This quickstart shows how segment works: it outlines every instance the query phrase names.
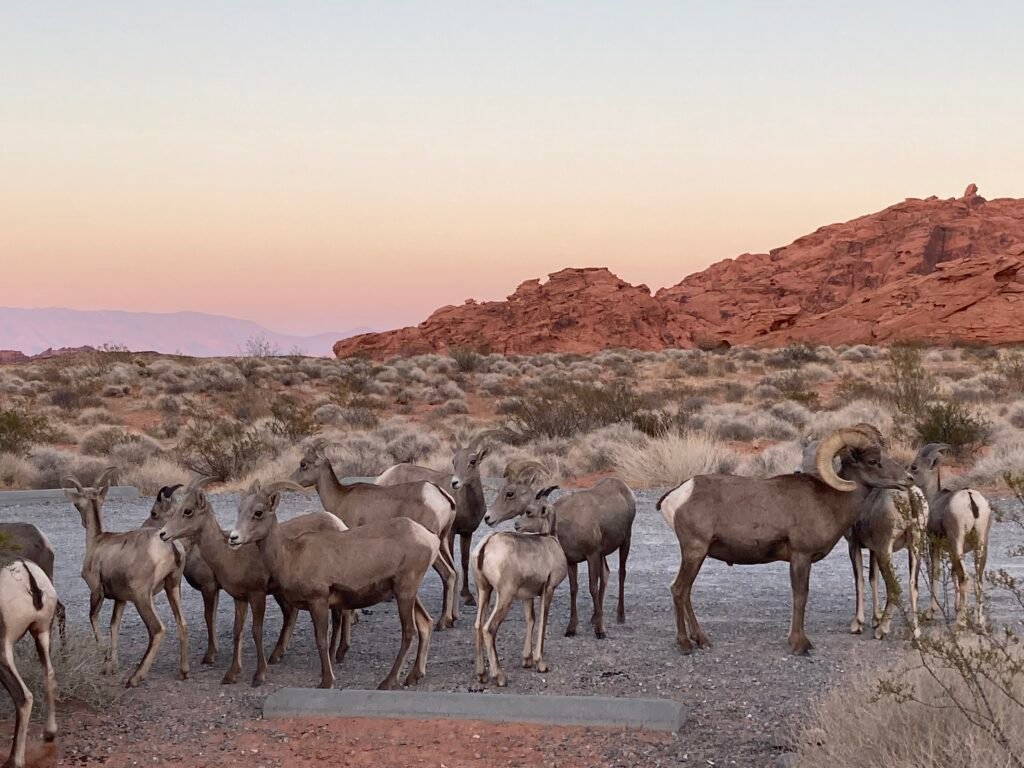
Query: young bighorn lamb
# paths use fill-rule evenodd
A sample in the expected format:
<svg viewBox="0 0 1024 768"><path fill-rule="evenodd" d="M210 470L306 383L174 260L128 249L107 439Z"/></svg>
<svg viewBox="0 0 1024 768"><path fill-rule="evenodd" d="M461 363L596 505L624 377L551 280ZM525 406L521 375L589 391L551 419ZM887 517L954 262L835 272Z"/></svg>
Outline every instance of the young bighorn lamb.
<svg viewBox="0 0 1024 768"><path fill-rule="evenodd" d="M55 704L55 676L50 655L50 633L58 603L57 595L50 579L39 565L29 559L0 560L0 681L11 696L15 711L15 724L12 747L3 768L24 768L27 737L34 697L15 666L14 646L27 632L32 634L40 664L43 669L43 686L47 709L44 737L45 741L54 741L57 731Z"/></svg>
<svg viewBox="0 0 1024 768"><path fill-rule="evenodd" d="M986 498L975 489L949 490L942 488L941 463L950 446L943 444L931 443L920 447L911 465L909 476L923 491L929 503L927 530L930 537L929 558L931 601L925 616L929 621L940 608L937 600L942 549L948 552L957 586L955 597L956 620L959 625L966 623L968 577L963 563L965 554L973 551L976 571L976 591L980 592L988 551L988 543L992 522L992 510ZM978 593L976 599L976 621L980 626L984 623L983 606Z"/></svg>
<svg viewBox="0 0 1024 768"><path fill-rule="evenodd" d="M532 667L544 674L549 668L543 656L544 641L550 605L555 588L564 580L568 571L566 557L557 539L557 514L547 497L556 487L551 487L538 492L521 519L517 533L503 532L493 533L475 548L472 560L473 576L478 592L477 614L475 623L476 673L481 682L485 682L484 649L487 654L493 681L500 687L507 686L507 678L500 666L496 648L497 632L515 600L522 600L527 625L521 661L524 668ZM496 604L485 622L484 615L489 606L492 592L497 592ZM539 622L535 618L535 602L536 597L540 597ZM536 641L532 637L536 620Z"/></svg>
<svg viewBox="0 0 1024 768"><path fill-rule="evenodd" d="M257 668L252 683L255 688L266 681L267 666L263 638L263 625L267 595L271 588L270 577L258 547L254 544L233 548L229 546L226 532L220 528L212 507L203 489L214 478L204 477L192 481L178 500L159 531L160 540L168 542L180 539L192 539L203 562L207 564L217 585L229 594L234 601L235 613L232 661L221 683L234 684L241 670L241 638L248 609L252 608L252 633L256 648ZM306 532L316 533L323 530L345 531L344 524L325 511L297 517L280 525L285 536L292 536ZM271 495L293 484L272 484L262 487L256 480L239 499L239 510L268 503ZM293 611L278 599L285 620L274 654L282 654L294 622Z"/></svg>
<svg viewBox="0 0 1024 768"><path fill-rule="evenodd" d="M402 517L418 522L441 540L446 540L454 522L456 511L456 499L432 482L419 481L392 486L380 486L370 483L356 483L345 486L339 481L325 452L326 441L318 440L307 450L298 467L290 477L291 481L305 487L315 487L325 509L336 516L349 528L356 528L371 522ZM443 607L437 623L437 629L453 626L457 616L455 601L457 573L450 555L445 547L439 551L433 567L442 580L443 594Z"/></svg>
<svg viewBox="0 0 1024 768"><path fill-rule="evenodd" d="M331 608L350 610L371 606L395 596L402 630L401 645L394 664L378 688L387 689L394 687L414 634L418 635L417 653L413 668L405 680L405 685L414 685L425 675L432 624L431 618L418 599L417 592L424 575L439 554L439 538L415 521L400 517L370 523L344 531L307 532L294 537L285 536L276 514L281 490L276 490L266 499L240 510L228 543L236 548L252 542L257 544L268 572L284 598L292 608L311 611L321 663L321 688L333 688L334 678L327 635L328 615ZM287 481L274 486L279 489L304 490L302 486Z"/></svg>
<svg viewBox="0 0 1024 768"><path fill-rule="evenodd" d="M12 522L10 523L0 523L0 539L5 540L5 548L9 556L23 559L36 563L53 583L55 555L49 540L41 530L33 524L22 522ZM66 638L66 612L64 604L58 600L55 615L62 641Z"/></svg>
<svg viewBox="0 0 1024 768"><path fill-rule="evenodd" d="M606 557L618 549L619 555L619 590L616 622L625 623L624 590L627 561L630 549L632 526L636 511L635 497L626 484L615 478L606 478L590 488L561 497L554 504L558 522L558 540L567 558L570 587L570 618L565 634L573 637L577 630L578 564L585 561L588 567L589 586L594 608L591 620L596 637L601 639L606 636L603 618L603 604L609 573ZM505 520L524 514L536 497L536 485L544 467L536 462L518 464L506 471L506 480L485 518L488 525L493 526Z"/></svg>
<svg viewBox="0 0 1024 768"><path fill-rule="evenodd" d="M811 564L826 556L857 519L871 488L903 488L907 483L904 470L884 452L875 435L865 429L838 429L823 439L816 450L816 475L796 474L760 479L723 475L703 475L692 478L663 496L656 506L678 538L682 563L672 586L677 629L676 640L685 653L710 644L697 621L691 602L692 585L707 556L731 564L759 564L778 561L789 561L793 604L789 643L794 654L806 654L812 646L803 629ZM842 451L842 466L838 475L832 465L833 458Z"/></svg>
<svg viewBox="0 0 1024 768"><path fill-rule="evenodd" d="M101 512L114 468L109 468L96 480L96 487L83 487L75 477L65 477L65 494L77 509L86 532L86 548L81 575L90 589L90 622L98 642L99 634L97 619L105 598L115 601L110 626L109 672L116 672L118 665L118 638L125 605L129 602L134 604L147 628L149 635L148 647L138 667L126 680L126 687L135 687L146 678L166 631L154 608L153 596L161 590L165 592L177 625L180 650L180 679L187 679L189 672L187 623L181 609L180 584L185 558L181 545L170 545L160 541L154 528L143 528L121 533L103 532Z"/></svg>
<svg viewBox="0 0 1024 768"><path fill-rule="evenodd" d="M220 587L210 567L205 562L193 542L186 542L186 557L183 573L184 579L195 590L201 593L204 605L204 616L207 633L207 647L201 663L205 665L214 664L219 650L216 635L216 619L219 602ZM159 530L164 524L174 506L174 495L183 485L163 486L158 492L149 515L140 527Z"/></svg>
<svg viewBox="0 0 1024 768"><path fill-rule="evenodd" d="M490 451L490 447L483 443L494 431L488 431L475 435L467 445L455 448L453 459L453 472L439 471L407 463L398 464L390 468L376 478L377 485L392 485L421 481L428 481L453 492L456 503L456 511L454 523L442 540L443 551L454 562L454 540L457 534L460 539L460 551L462 571L462 584L461 595L466 605L473 605L475 601L469 586L469 561L473 535L479 527L487 509L480 472L483 461ZM454 609L457 617L457 604Z"/></svg>

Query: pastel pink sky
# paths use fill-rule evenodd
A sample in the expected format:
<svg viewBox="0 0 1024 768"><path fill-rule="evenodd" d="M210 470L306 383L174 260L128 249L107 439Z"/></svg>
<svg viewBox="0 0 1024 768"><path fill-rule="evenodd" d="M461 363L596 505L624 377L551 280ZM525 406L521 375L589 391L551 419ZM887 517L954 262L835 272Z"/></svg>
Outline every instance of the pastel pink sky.
<svg viewBox="0 0 1024 768"><path fill-rule="evenodd" d="M1024 56L1018 38L1024 17L1020 4L881 3L603 2L297 3L215 2L185 5L42 2L4 5L0 20L0 305L173 311L189 309L250 318L279 331L304 333L366 325L382 328L418 322L440 304L505 297L519 282L569 266L607 266L627 280L659 288L724 257L780 246L824 224L868 213L909 196L958 195L973 180L987 197L1024 196Z"/></svg>

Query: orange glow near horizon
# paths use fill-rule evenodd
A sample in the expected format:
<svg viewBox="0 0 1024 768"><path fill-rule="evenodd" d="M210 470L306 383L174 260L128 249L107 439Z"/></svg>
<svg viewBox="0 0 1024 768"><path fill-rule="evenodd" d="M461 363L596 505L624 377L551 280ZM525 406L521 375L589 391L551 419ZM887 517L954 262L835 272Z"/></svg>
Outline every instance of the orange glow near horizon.
<svg viewBox="0 0 1024 768"><path fill-rule="evenodd" d="M919 9L798 10L780 19L741 3L653 4L643 15L631 4L512 5L499 9L457 2L448 17L411 4L396 9L302 3L296 12L216 1L202 8L126 10L124 5L69 6L58 15L34 6L0 10L0 66L20 76L0 83L0 251L4 290L0 305L160 311L194 310L254 319L277 331L301 333L416 323L443 304L504 298L521 282L569 266L605 266L629 281L658 289L721 259L780 246L825 224L875 211L908 196L955 196L974 181L986 197L1024 196L1024 155L1016 142L1024 105L1006 96L1024 86L1024 63L1012 37L1020 21L923 6ZM972 50L968 62L948 51Z"/></svg>

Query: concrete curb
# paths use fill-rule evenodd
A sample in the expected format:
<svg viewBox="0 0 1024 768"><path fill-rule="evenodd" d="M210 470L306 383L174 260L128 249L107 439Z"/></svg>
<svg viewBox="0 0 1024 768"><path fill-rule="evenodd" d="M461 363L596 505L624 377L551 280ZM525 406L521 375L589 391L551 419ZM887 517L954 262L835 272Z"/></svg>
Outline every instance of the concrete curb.
<svg viewBox="0 0 1024 768"><path fill-rule="evenodd" d="M572 696L386 691L352 689L334 690L284 688L272 694L264 701L263 714L264 719L311 716L478 720L503 723L515 722L578 726L609 727L658 731L678 732L686 718L686 708L677 701L667 700Z"/></svg>
<svg viewBox="0 0 1024 768"><path fill-rule="evenodd" d="M47 489L45 490L28 490L0 491L0 507L47 503L68 503L62 489ZM115 486L110 488L107 495L107 499L130 500L141 498L138 489L132 486Z"/></svg>

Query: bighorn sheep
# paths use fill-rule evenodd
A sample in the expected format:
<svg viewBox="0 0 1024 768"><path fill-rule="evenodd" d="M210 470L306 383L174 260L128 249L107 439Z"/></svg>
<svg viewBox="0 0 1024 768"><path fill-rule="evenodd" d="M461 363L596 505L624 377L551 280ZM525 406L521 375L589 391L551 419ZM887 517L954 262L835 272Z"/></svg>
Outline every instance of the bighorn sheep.
<svg viewBox="0 0 1024 768"><path fill-rule="evenodd" d="M473 577L478 591L477 612L475 625L476 673L481 683L485 681L484 649L487 654L493 681L500 687L507 686L507 678L500 666L496 648L496 634L515 600L522 600L526 624L522 661L524 668L532 667L544 674L549 668L543 656L544 641L550 605L555 589L565 578L569 569L565 555L557 539L556 511L548 502L548 496L556 487L551 487L538 492L524 514L525 524L516 527L523 532L496 532L484 539L474 550L472 559ZM539 620L536 624L536 641L533 640L536 596L540 598ZM493 590L497 592L495 605L485 622L484 615L489 606Z"/></svg>
<svg viewBox="0 0 1024 768"><path fill-rule="evenodd" d="M705 475L694 477L664 495L656 506L678 538L682 564L672 586L677 631L675 639L685 653L710 644L700 628L691 603L691 588L706 556L731 564L759 564L778 561L789 561L793 604L789 643L792 653L806 654L812 646L803 629L811 565L827 555L860 514L865 498L872 488L903 488L907 483L904 470L884 452L875 435L863 429L848 428L836 430L821 441L816 452L817 477L806 474L793 474L761 479L722 475ZM842 467L838 475L831 462L840 451Z"/></svg>
<svg viewBox="0 0 1024 768"><path fill-rule="evenodd" d="M867 495L857 520L846 535L854 577L855 595L855 611L850 626L850 633L861 634L865 621L863 575L863 549L869 549L869 580L872 596L872 625L875 639L882 639L890 633L892 612L899 599L898 584L885 577L886 597L884 611L879 600L878 585L879 572L895 576L892 566L892 554L906 548L908 555L910 606L909 618L913 635L920 636L917 614L920 536L927 520L928 504L922 491L913 485L908 491L874 489ZM816 476L815 456L819 442L808 437L805 441L800 471ZM884 442L881 432L871 424L860 423L853 427L870 432L880 444Z"/></svg>
<svg viewBox="0 0 1024 768"><path fill-rule="evenodd" d="M189 542L186 548L186 557L183 573L186 582L195 590L201 593L204 605L204 617L207 630L207 648L200 663L210 665L215 662L218 652L216 633L216 619L219 602L220 586L211 569L204 561L195 543ZM174 495L183 485L178 484L171 486L164 486L158 492L149 515L141 527L159 529L163 526L174 506Z"/></svg>
<svg viewBox="0 0 1024 768"><path fill-rule="evenodd" d="M4 547L10 557L16 557L33 562L41 568L52 584L54 579L54 552L48 539L42 531L33 524L22 522L13 522L9 523L0 523L0 538L5 541ZM66 608L58 599L55 614L61 640L66 637Z"/></svg>
<svg viewBox="0 0 1024 768"><path fill-rule="evenodd" d="M349 528L356 528L369 523L400 517L408 518L420 524L447 544L456 513L456 501L451 495L432 482L419 481L390 486L380 486L370 483L356 483L345 486L339 481L325 452L326 442L319 439L311 445L290 477L291 481L306 488L315 487L325 509L337 517ZM457 617L455 594L457 583L457 573L447 546L439 550L433 567L442 580L443 596L442 615L438 617L437 628L452 627Z"/></svg>
<svg viewBox="0 0 1024 768"><path fill-rule="evenodd" d="M166 542L192 538L202 560L209 568L217 586L227 592L234 599L235 613L232 661L222 681L225 685L235 683L241 670L241 638L248 609L252 608L252 630L257 656L257 667L252 684L254 688L265 682L267 670L263 639L263 625L267 594L271 590L270 577L258 548L254 544L233 548L229 546L226 532L220 528L212 507L203 489L213 478L203 477L192 480L159 530L160 539ZM325 511L299 517L281 524L281 531L287 536L324 530L345 530L344 524ZM267 503L271 495L282 489L281 483L262 487L256 480L239 500L239 510ZM283 654L287 638L294 624L291 608L278 600L285 619L274 655Z"/></svg>
<svg viewBox="0 0 1024 768"><path fill-rule="evenodd" d="M439 471L407 463L398 464L390 468L376 478L377 485L392 485L420 481L427 481L454 492L456 503L455 520L443 542L444 551L454 564L454 539L457 534L460 538L460 551L462 571L462 585L461 596L467 605L473 605L475 601L468 585L469 577L469 561L473 535L479 527L487 510L480 471L482 465L491 448L482 442L496 432L488 431L474 436L468 445L455 448L453 459L453 472Z"/></svg>
<svg viewBox="0 0 1024 768"><path fill-rule="evenodd" d="M24 768L27 737L34 697L15 667L14 646L27 632L32 634L43 673L43 686L47 709L44 737L45 741L54 741L57 731L55 704L55 675L50 656L50 633L58 603L57 595L50 579L39 565L27 559L0 562L0 641L2 645L0 656L0 680L10 695L15 709L15 724L12 747L3 768Z"/></svg>
<svg viewBox="0 0 1024 768"><path fill-rule="evenodd" d="M187 623L181 609L180 586L185 557L181 546L162 543L153 528L142 528L127 532L109 533L103 531L101 512L114 468L107 468L96 481L96 487L83 487L75 477L65 477L65 494L77 509L86 532L86 548L81 575L90 589L90 622L98 642L99 634L97 619L104 599L114 600L110 626L109 672L116 672L118 665L118 638L125 605L128 601L134 604L147 628L149 635L148 647L138 667L126 680L126 687L135 687L146 678L166 631L153 606L153 596L161 590L165 592L177 625L180 653L180 679L187 679L189 672Z"/></svg>
<svg viewBox="0 0 1024 768"><path fill-rule="evenodd" d="M333 607L348 611L376 604L392 596L396 599L402 632L400 649L393 666L378 688L387 690L395 685L414 633L418 635L417 653L413 668L405 680L405 685L413 685L425 675L433 621L417 597L417 591L427 570L437 558L440 545L438 537L413 520L401 517L372 522L349 530L308 532L291 537L284 534L275 514L282 489L304 492L303 486L286 481L273 484L274 491L267 498L240 509L235 526L229 537L229 544L235 549L253 541L257 544L271 578L289 606L311 612L321 664L320 688L333 688L334 678L327 635L328 613Z"/></svg>
<svg viewBox="0 0 1024 768"><path fill-rule="evenodd" d="M554 504L558 522L558 540L567 558L570 587L570 618L565 634L573 637L577 630L578 563L586 561L588 568L589 586L594 608L591 621L597 638L604 638L603 602L609 574L609 569L605 558L615 550L619 552L619 590L616 622L625 623L624 590L627 560L630 550L632 527L636 511L635 497L627 485L617 478L606 478L590 488L561 497ZM488 525L493 526L503 521L525 513L536 497L535 486L545 468L537 462L512 462L506 469L506 480L485 518Z"/></svg>
<svg viewBox="0 0 1024 768"><path fill-rule="evenodd" d="M957 583L955 598L956 621L960 624L966 623L968 577L963 563L965 553L974 551L977 584L976 589L980 592L980 582L985 570L992 519L992 510L986 498L975 489L947 490L942 487L941 470L942 459L950 447L944 444L930 443L921 447L914 458L908 475L923 491L929 503L927 530L929 535L931 600L925 615L930 621L939 607L938 600L940 560L943 548L949 553L954 577ZM979 625L984 623L982 600L976 599L976 620Z"/></svg>

